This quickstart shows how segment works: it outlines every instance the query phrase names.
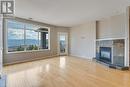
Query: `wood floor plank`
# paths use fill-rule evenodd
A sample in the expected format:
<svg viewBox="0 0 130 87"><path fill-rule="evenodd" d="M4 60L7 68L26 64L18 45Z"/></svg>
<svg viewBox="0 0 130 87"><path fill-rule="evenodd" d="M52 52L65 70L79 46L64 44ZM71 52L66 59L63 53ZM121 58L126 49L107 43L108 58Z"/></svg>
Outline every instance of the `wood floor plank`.
<svg viewBox="0 0 130 87"><path fill-rule="evenodd" d="M7 87L130 87L130 71L122 71L114 69L111 69L105 66L90 60L73 57L65 56L61 56L63 57L57 57L49 59L40 60L31 62L24 63L13 65L8 66L4 67L4 73L7 74Z"/></svg>

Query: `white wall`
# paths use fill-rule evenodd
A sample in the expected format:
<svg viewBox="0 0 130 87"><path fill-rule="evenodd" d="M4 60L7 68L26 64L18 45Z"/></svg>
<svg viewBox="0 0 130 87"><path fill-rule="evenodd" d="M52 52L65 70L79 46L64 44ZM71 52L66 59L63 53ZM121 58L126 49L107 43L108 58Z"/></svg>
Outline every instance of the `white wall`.
<svg viewBox="0 0 130 87"><path fill-rule="evenodd" d="M127 14L121 14L119 15L118 15L107 18L97 21L97 39L112 38L118 38L127 36L125 34L125 30L126 32L125 28L126 24L125 26L126 21L125 23L126 15Z"/></svg>
<svg viewBox="0 0 130 87"><path fill-rule="evenodd" d="M91 58L95 57L95 48L96 32L96 22L89 22L85 24L79 26L73 27L70 29L70 55L75 56L86 58Z"/></svg>
<svg viewBox="0 0 130 87"><path fill-rule="evenodd" d="M2 19L0 14L0 72L1 74L2 66Z"/></svg>

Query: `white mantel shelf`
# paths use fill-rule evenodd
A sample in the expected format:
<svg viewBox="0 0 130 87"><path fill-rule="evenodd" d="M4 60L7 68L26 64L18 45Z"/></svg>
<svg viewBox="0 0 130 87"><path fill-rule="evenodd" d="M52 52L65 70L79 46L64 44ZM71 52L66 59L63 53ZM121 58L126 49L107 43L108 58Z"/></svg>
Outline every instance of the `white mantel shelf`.
<svg viewBox="0 0 130 87"><path fill-rule="evenodd" d="M127 37L121 37L119 38L106 38L100 39L96 39L96 41L100 41L111 40L118 40L123 39L127 39Z"/></svg>

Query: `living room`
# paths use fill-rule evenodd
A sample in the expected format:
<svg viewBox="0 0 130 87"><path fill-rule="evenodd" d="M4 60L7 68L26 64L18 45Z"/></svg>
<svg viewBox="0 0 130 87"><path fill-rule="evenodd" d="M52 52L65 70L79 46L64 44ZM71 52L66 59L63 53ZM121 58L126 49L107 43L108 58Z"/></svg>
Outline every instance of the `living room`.
<svg viewBox="0 0 130 87"><path fill-rule="evenodd" d="M76 0L78 1L72 0L53 0L55 1L47 0L37 0L39 1L31 0L9 0L11 1L2 0L1 3L0 26L0 87L60 87L58 86L64 87L68 86L69 87L116 87L129 87L130 76L129 69L130 62L129 57L129 49L130 51L129 42L130 38L129 34L130 14L130 1L126 0L118 0L118 4L116 0L97 0ZM4 7L8 7L5 11Z"/></svg>

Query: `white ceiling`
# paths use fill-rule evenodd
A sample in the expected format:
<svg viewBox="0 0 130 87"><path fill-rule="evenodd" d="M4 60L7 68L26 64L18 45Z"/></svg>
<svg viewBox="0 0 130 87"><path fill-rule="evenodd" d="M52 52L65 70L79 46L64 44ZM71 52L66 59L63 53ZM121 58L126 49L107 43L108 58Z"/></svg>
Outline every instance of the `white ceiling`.
<svg viewBox="0 0 130 87"><path fill-rule="evenodd" d="M15 0L16 4L15 5L15 16L25 18L34 18L32 19L38 21L55 25L62 26L70 27L81 24L87 22L85 21L95 20L106 17L118 14L125 12L126 8L126 7L130 5L130 0Z"/></svg>

